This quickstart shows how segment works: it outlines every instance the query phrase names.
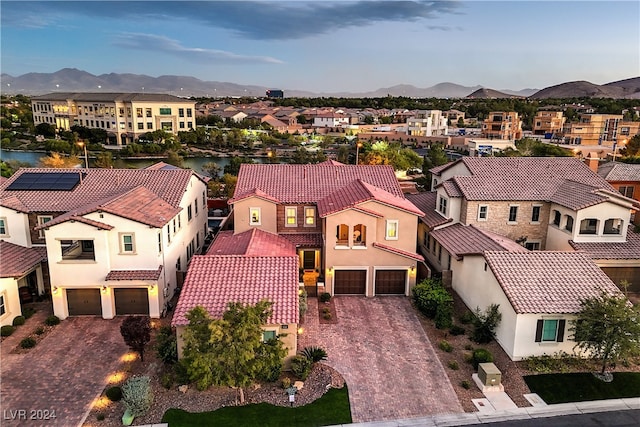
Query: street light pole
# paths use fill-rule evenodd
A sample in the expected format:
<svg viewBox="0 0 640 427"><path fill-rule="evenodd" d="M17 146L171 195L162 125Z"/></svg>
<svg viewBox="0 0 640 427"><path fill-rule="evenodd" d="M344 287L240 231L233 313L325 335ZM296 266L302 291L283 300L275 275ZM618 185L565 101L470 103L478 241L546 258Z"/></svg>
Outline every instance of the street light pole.
<svg viewBox="0 0 640 427"><path fill-rule="evenodd" d="M77 144L84 149L85 168L89 168L87 152L86 143L83 141L79 141Z"/></svg>
<svg viewBox="0 0 640 427"><path fill-rule="evenodd" d="M359 148L362 147L362 143L361 142L357 142L356 147L356 160L355 164L358 165L359 163Z"/></svg>
<svg viewBox="0 0 640 427"><path fill-rule="evenodd" d="M615 162L618 155L617 153L618 153L619 146L621 145L624 147L626 145L627 141L628 140L624 139L620 141L620 144L617 143L617 140L614 144L613 162Z"/></svg>

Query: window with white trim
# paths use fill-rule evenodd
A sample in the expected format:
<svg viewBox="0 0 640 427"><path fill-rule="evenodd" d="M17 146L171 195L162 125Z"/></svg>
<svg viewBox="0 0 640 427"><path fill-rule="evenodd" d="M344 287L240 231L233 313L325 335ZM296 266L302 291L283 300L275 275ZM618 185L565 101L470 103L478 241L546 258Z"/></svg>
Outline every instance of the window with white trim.
<svg viewBox="0 0 640 427"><path fill-rule="evenodd" d="M199 211L198 206L198 200L197 198L194 200L195 214L197 216Z"/></svg>
<svg viewBox="0 0 640 427"><path fill-rule="evenodd" d="M250 225L261 225L261 208L257 207L252 207L254 208L249 208L250 212L249 213Z"/></svg>
<svg viewBox="0 0 640 427"><path fill-rule="evenodd" d="M564 319L539 319L537 322L535 337L535 342L547 343L554 342L563 342L564 338L564 333L566 322Z"/></svg>
<svg viewBox="0 0 640 427"><path fill-rule="evenodd" d="M1 296L0 294L0 316L4 315L7 311L6 309L5 296L3 293Z"/></svg>
<svg viewBox="0 0 640 427"><path fill-rule="evenodd" d="M448 200L445 198L441 196L440 195L438 207L439 212L443 214L444 215L446 215L447 211L447 204Z"/></svg>
<svg viewBox="0 0 640 427"><path fill-rule="evenodd" d="M135 253L135 242L133 233L119 233L120 239L120 253L127 254L131 254Z"/></svg>
<svg viewBox="0 0 640 427"><path fill-rule="evenodd" d="M270 340L274 340L277 338L277 334L275 330L263 330L262 333L262 342L267 342Z"/></svg>
<svg viewBox="0 0 640 427"><path fill-rule="evenodd" d="M553 222L552 220L553 225L558 226L559 228L561 220L561 215L560 211L556 210L554 210L553 213Z"/></svg>
<svg viewBox="0 0 640 427"><path fill-rule="evenodd" d="M161 253L162 251L162 236L161 232L158 232L157 236L158 246L158 252Z"/></svg>
<svg viewBox="0 0 640 427"><path fill-rule="evenodd" d="M532 222L536 223L540 221L540 217L541 207L540 205L535 205L532 207L532 211L531 222Z"/></svg>
<svg viewBox="0 0 640 427"><path fill-rule="evenodd" d="M349 226L345 224L339 224L336 228L336 244L340 246L348 246L349 242Z"/></svg>
<svg viewBox="0 0 640 427"><path fill-rule="evenodd" d="M624 196L629 198L633 198L634 192L634 186L620 186L619 188L619 192Z"/></svg>
<svg viewBox="0 0 640 427"><path fill-rule="evenodd" d="M38 226L45 224L53 219L53 216L44 215L42 216L37 216L37 222ZM45 238L45 233L44 229L40 229L38 232L38 237L42 239Z"/></svg>
<svg viewBox="0 0 640 427"><path fill-rule="evenodd" d="M2 235L4 236L8 234L7 231L7 222L6 218L0 218L0 235Z"/></svg>
<svg viewBox="0 0 640 427"><path fill-rule="evenodd" d="M304 226L309 227L315 226L315 221L316 211L315 207L311 206L306 206L304 209L305 215Z"/></svg>
<svg viewBox="0 0 640 427"><path fill-rule="evenodd" d="M609 234L607 235L616 234L621 234L622 230L622 228L623 220L619 218L610 218L605 221L604 226L603 234Z"/></svg>
<svg viewBox="0 0 640 427"><path fill-rule="evenodd" d="M516 205L512 205L510 206L509 207L509 214L508 221L509 223L513 223L517 222L518 206Z"/></svg>
<svg viewBox="0 0 640 427"><path fill-rule="evenodd" d="M593 234L593 235L597 234L599 225L599 220L595 218L585 218L587 219L583 219L580 223L580 228L579 233L582 234Z"/></svg>
<svg viewBox="0 0 640 427"><path fill-rule="evenodd" d="M478 221L486 221L488 216L488 205L479 205L478 208Z"/></svg>
<svg viewBox="0 0 640 427"><path fill-rule="evenodd" d="M187 213L188 221L191 221L193 217L192 209L192 205L190 203L187 207Z"/></svg>
<svg viewBox="0 0 640 427"><path fill-rule="evenodd" d="M285 209L285 226L288 227L296 227L297 225L297 207L295 206L286 206Z"/></svg>
<svg viewBox="0 0 640 427"><path fill-rule="evenodd" d="M567 231L571 232L573 231L574 221L573 217L569 215L566 215L565 228Z"/></svg>
<svg viewBox="0 0 640 427"><path fill-rule="evenodd" d="M398 229L399 221L397 220L387 220L386 223L386 228L385 239L388 240L398 240Z"/></svg>

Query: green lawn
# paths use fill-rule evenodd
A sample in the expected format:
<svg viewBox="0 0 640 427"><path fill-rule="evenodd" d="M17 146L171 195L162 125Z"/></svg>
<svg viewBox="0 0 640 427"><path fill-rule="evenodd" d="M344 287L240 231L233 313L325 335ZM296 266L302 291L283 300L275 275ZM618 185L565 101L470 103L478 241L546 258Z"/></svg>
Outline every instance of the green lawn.
<svg viewBox="0 0 640 427"><path fill-rule="evenodd" d="M532 393L536 393L548 404L620 398L640 397L640 373L630 372L613 373L613 381L609 383L600 380L590 373L548 374L525 376L524 379Z"/></svg>
<svg viewBox="0 0 640 427"><path fill-rule="evenodd" d="M189 426L187 427L208 426L243 427L247 426L290 427L298 426L303 427L322 426L338 424L347 424L352 422L347 385L340 389L332 389L320 398L311 404L299 407L281 407L263 403L221 408L215 411L199 413L191 413L178 409L170 409L163 415L162 422L168 423L170 427Z"/></svg>

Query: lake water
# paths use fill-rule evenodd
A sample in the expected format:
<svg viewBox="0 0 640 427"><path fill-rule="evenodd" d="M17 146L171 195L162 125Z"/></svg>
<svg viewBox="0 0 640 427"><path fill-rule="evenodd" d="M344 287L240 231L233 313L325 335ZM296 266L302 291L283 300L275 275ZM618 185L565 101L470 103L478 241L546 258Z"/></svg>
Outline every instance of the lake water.
<svg viewBox="0 0 640 427"><path fill-rule="evenodd" d="M45 152L17 151L8 151L0 149L0 160L15 160L28 163L33 167L37 167L41 158L49 155ZM207 175L202 169L203 165L210 162L216 163L220 167L221 175L223 169L230 161L229 157L210 157L192 157L184 158L184 167L193 169L196 172ZM163 159L124 159L118 160L114 159L116 162L116 167L127 168L143 168L158 162L163 161ZM258 163L264 163L264 158L254 158L253 160ZM92 167L92 159L89 157L89 163Z"/></svg>

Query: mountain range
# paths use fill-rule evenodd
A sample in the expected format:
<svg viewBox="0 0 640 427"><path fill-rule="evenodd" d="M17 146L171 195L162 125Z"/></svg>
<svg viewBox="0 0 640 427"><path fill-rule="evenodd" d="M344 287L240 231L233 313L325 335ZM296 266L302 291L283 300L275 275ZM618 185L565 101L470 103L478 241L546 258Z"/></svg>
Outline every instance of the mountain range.
<svg viewBox="0 0 640 427"><path fill-rule="evenodd" d="M270 87L254 85L241 85L229 82L205 81L189 76L180 76L168 75L156 77L146 75L123 73L113 73L97 75L73 68L65 68L53 73L29 73L14 77L3 73L1 77L3 94L21 94L33 96L54 92L131 92L166 93L178 96L212 97L233 96L245 96L262 97ZM410 85L402 84L367 92L353 93L349 92L321 93L283 88L286 97L333 97L366 98L393 96L402 96L414 98L509 98L514 97L547 98L594 97L640 99L640 76L602 85L598 85L584 81L568 82L542 89L500 90L489 89L479 85L470 87L447 82L437 84L427 88L421 88Z"/></svg>

